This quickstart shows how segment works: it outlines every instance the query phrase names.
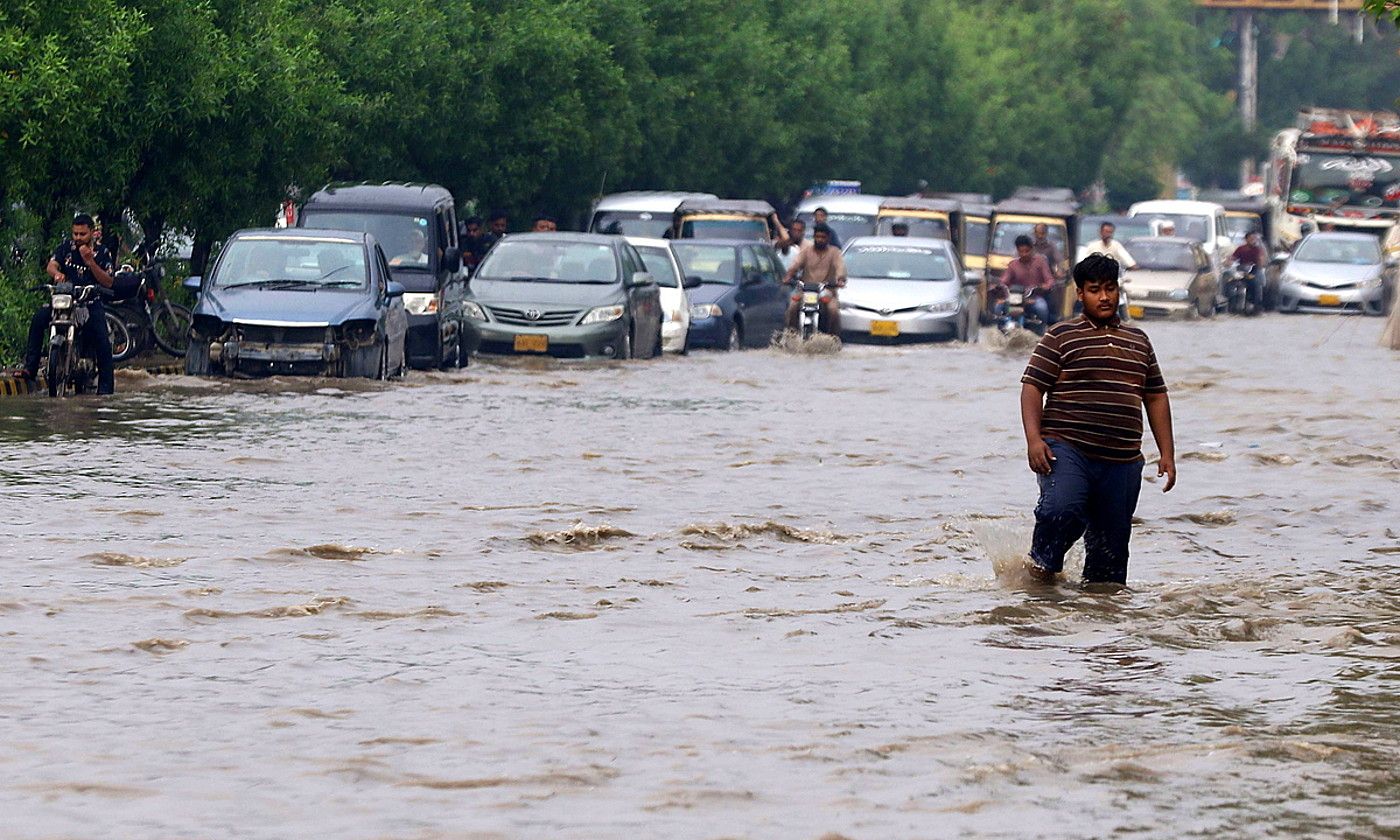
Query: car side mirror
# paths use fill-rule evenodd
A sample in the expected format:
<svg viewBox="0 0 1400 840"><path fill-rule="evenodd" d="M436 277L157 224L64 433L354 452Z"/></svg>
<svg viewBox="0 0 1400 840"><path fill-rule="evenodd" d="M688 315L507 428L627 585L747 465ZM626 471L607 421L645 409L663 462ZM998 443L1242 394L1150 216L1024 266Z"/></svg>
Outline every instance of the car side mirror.
<svg viewBox="0 0 1400 840"><path fill-rule="evenodd" d="M202 277L198 275L193 275L185 278L182 283L182 286L186 289L197 292L201 289L202 283Z"/></svg>
<svg viewBox="0 0 1400 840"><path fill-rule="evenodd" d="M628 285L632 287L639 287L651 285L655 283L654 277L651 273L644 271L633 272L630 278Z"/></svg>
<svg viewBox="0 0 1400 840"><path fill-rule="evenodd" d="M980 285L984 278L983 272L975 270L965 270L962 275L963 285Z"/></svg>
<svg viewBox="0 0 1400 840"><path fill-rule="evenodd" d="M400 298L405 294L406 290L404 286L399 281L389 281L386 286L385 295L386 299Z"/></svg>
<svg viewBox="0 0 1400 840"><path fill-rule="evenodd" d="M1281 264L1287 261L1291 255L1285 251L1281 251L1273 254L1272 261L1275 264Z"/></svg>
<svg viewBox="0 0 1400 840"><path fill-rule="evenodd" d="M743 285L748 286L761 284L763 280L761 273L754 271L745 272L743 279Z"/></svg>
<svg viewBox="0 0 1400 840"><path fill-rule="evenodd" d="M1385 257L1384 264L1387 268L1393 268L1400 267L1400 254L1393 254Z"/></svg>
<svg viewBox="0 0 1400 840"><path fill-rule="evenodd" d="M1222 248L1228 248L1234 243L1229 236L1219 236L1217 239L1217 247Z"/></svg>
<svg viewBox="0 0 1400 840"><path fill-rule="evenodd" d="M703 285L703 279L697 275L686 275L682 281L682 288L687 289L692 289L697 288Z"/></svg>
<svg viewBox="0 0 1400 840"><path fill-rule="evenodd" d="M460 249L457 247L446 247L443 253L443 263L446 271L454 273L460 271L462 266L462 258Z"/></svg>

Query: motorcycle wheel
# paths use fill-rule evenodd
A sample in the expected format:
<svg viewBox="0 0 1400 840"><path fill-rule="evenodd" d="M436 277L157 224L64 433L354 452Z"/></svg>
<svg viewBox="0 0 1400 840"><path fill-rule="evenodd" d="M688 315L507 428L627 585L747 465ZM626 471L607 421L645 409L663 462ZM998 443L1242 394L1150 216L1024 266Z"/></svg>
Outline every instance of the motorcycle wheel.
<svg viewBox="0 0 1400 840"><path fill-rule="evenodd" d="M46 381L48 392L51 398L58 396L64 385L63 356L63 349L50 347L46 367Z"/></svg>
<svg viewBox="0 0 1400 840"><path fill-rule="evenodd" d="M138 349L136 342L132 338L131 332L125 321L117 313L106 310L105 319L114 362L120 362L137 355Z"/></svg>
<svg viewBox="0 0 1400 840"><path fill-rule="evenodd" d="M153 311L151 329L156 344L166 353L177 358L184 357L188 349L190 332L192 324L192 317L189 308L163 300Z"/></svg>

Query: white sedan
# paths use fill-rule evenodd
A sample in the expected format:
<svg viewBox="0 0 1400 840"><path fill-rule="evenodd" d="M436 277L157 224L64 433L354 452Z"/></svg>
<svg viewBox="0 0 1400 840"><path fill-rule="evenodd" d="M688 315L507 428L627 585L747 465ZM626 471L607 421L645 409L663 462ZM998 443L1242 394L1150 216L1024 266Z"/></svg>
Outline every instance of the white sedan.
<svg viewBox="0 0 1400 840"><path fill-rule="evenodd" d="M847 268L848 286L839 293L842 332L850 337L862 336L892 339L903 337L969 339L967 320L961 318L963 280L957 256L950 242L941 239L902 237L859 237L850 242L843 253Z"/></svg>
<svg viewBox="0 0 1400 840"><path fill-rule="evenodd" d="M686 289L698 286L699 281L690 281L684 277L680 264L671 248L669 240L627 236L626 240L635 247L658 284L663 315L662 328L662 344L664 352L686 354L689 348L690 304Z"/></svg>

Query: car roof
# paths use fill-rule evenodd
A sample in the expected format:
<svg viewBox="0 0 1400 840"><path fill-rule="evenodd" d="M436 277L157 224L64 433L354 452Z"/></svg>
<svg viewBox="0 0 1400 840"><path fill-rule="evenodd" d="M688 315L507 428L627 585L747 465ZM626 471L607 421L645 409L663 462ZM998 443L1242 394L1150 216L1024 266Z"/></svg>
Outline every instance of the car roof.
<svg viewBox="0 0 1400 840"><path fill-rule="evenodd" d="M1376 234L1364 232L1342 231L1316 231L1305 236L1303 241L1314 239L1333 239L1347 241L1365 241L1380 244L1379 238Z"/></svg>
<svg viewBox="0 0 1400 840"><path fill-rule="evenodd" d="M628 235L623 237L626 241L635 246L658 247L667 247L671 244L672 240L655 237L646 237L632 236Z"/></svg>
<svg viewBox="0 0 1400 840"><path fill-rule="evenodd" d="M832 213L857 213L874 216L878 214L881 203L887 196L868 194L834 194L830 195L810 196L803 199L797 207L796 213L811 213L820 207Z"/></svg>
<svg viewBox="0 0 1400 840"><path fill-rule="evenodd" d="M302 206L312 209L350 208L395 211L415 211L431 209L443 203L453 204L452 194L444 187L434 184L384 182L380 183L330 184L313 194Z"/></svg>
<svg viewBox="0 0 1400 840"><path fill-rule="evenodd" d="M547 232L523 232L510 234L501 241L522 241L526 240L541 241L553 241L600 245L611 247L626 243L623 237L614 235L582 232L564 231L551 231Z"/></svg>
<svg viewBox="0 0 1400 840"><path fill-rule="evenodd" d="M231 238L277 240L332 241L362 244L367 240L373 240L372 235L361 231L309 228L255 228L238 230Z"/></svg>
<svg viewBox="0 0 1400 840"><path fill-rule="evenodd" d="M717 199L715 194L700 192L670 191L646 191L630 191L611 194L600 199L595 207L595 212L604 211L633 211L637 212L672 213L682 201L693 199Z"/></svg>
<svg viewBox="0 0 1400 840"><path fill-rule="evenodd" d="M1151 200L1134 203L1129 209L1129 216L1134 216L1140 213L1157 213L1211 215L1218 211L1223 212L1223 207L1215 202L1184 200Z"/></svg>
<svg viewBox="0 0 1400 840"><path fill-rule="evenodd" d="M755 246L772 250L772 244L764 241L749 239L705 238L684 238L669 241L676 246L692 244L701 245L713 245L734 247L747 246Z"/></svg>
<svg viewBox="0 0 1400 840"><path fill-rule="evenodd" d="M741 199L692 198L681 202L677 208L678 212L699 214L710 213L733 213L751 215L766 218L776 212L769 202L759 200Z"/></svg>
<svg viewBox="0 0 1400 840"><path fill-rule="evenodd" d="M858 245L867 246L917 248L940 251L952 249L951 241L945 239L930 237L860 236L852 239L845 246L846 251Z"/></svg>

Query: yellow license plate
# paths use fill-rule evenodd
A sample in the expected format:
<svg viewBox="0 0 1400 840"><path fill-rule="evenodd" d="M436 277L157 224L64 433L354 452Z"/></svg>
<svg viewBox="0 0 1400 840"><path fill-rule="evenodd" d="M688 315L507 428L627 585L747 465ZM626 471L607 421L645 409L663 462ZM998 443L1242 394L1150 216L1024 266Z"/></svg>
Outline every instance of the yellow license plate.
<svg viewBox="0 0 1400 840"><path fill-rule="evenodd" d="M1137 319L1143 318L1145 315L1145 309L1141 306L1130 305L1127 310L1130 318Z"/></svg>
<svg viewBox="0 0 1400 840"><path fill-rule="evenodd" d="M1340 296L1333 294L1320 294L1318 300L1319 305L1326 306L1336 306L1341 305L1341 300Z"/></svg>
<svg viewBox="0 0 1400 840"><path fill-rule="evenodd" d="M870 335L880 337L896 337L900 335L899 323L895 321L872 321L870 328Z"/></svg>
<svg viewBox="0 0 1400 840"><path fill-rule="evenodd" d="M514 350L517 352L523 352L544 353L548 352L549 337L546 335L521 334L514 337Z"/></svg>

